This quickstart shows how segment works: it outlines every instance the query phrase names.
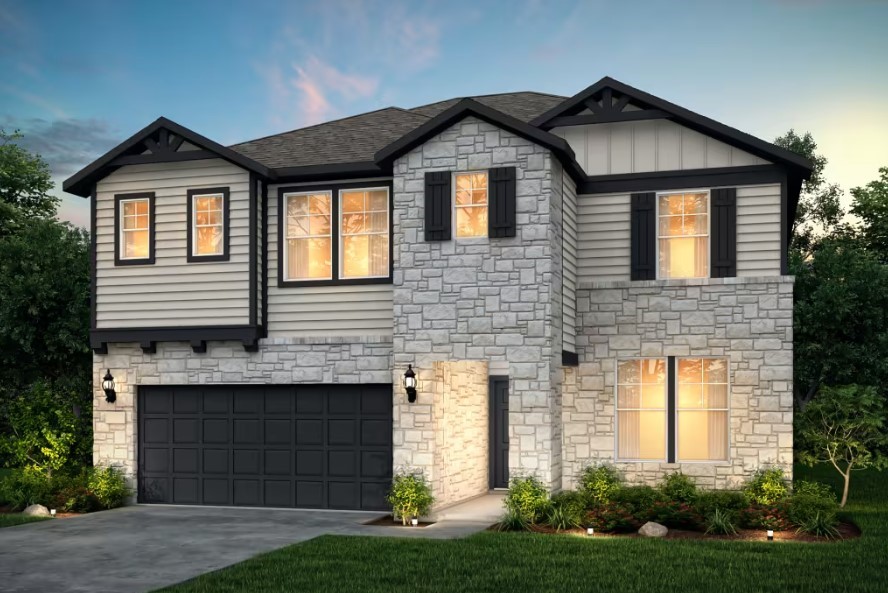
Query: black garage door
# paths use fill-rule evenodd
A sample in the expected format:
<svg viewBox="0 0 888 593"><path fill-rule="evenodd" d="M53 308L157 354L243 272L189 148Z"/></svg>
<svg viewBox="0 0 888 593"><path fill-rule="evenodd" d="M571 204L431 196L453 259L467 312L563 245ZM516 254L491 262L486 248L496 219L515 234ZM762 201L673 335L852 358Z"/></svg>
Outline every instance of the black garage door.
<svg viewBox="0 0 888 593"><path fill-rule="evenodd" d="M392 475L392 385L238 386L144 386L138 388L139 416L139 501L149 503L195 504L379 510L387 508L384 498Z"/></svg>

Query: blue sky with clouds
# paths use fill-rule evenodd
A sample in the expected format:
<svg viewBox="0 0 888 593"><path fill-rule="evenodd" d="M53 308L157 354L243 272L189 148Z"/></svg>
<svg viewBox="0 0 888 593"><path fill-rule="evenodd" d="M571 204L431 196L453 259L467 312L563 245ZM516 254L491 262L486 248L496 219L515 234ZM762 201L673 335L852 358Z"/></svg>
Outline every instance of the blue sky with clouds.
<svg viewBox="0 0 888 593"><path fill-rule="evenodd" d="M455 96L529 90L569 95L608 75L770 141L791 127L812 132L830 161L826 176L846 188L867 183L888 160L888 1L828 0L605 2L508 1L433 2L334 0L320 2L222 1L94 1L0 0L0 126L25 131L27 145L45 156L59 182L161 114L222 143L228 144L390 105L409 107ZM61 216L82 225L89 219L86 200L65 195Z"/></svg>

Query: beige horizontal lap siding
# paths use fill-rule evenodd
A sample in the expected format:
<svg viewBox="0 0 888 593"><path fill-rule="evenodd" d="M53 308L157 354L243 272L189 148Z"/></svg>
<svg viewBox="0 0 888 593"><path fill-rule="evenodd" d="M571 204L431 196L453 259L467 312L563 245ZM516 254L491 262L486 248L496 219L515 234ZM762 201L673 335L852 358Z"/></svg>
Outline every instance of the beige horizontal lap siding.
<svg viewBox="0 0 888 593"><path fill-rule="evenodd" d="M563 282L562 297L563 349L572 352L576 352L576 321L577 249L577 200L575 184L569 176L563 176L563 220Z"/></svg>
<svg viewBox="0 0 888 593"><path fill-rule="evenodd" d="M249 251L249 172L219 159L124 166L98 183L96 233L97 297L97 327L102 329L141 327L221 325L245 325L249 323L248 255ZM230 187L229 240L230 260L225 262L187 263L187 189ZM114 250L115 238L115 194L155 192L155 217L154 222L155 264L115 266Z"/></svg>
<svg viewBox="0 0 888 593"><path fill-rule="evenodd" d="M278 242L278 202L279 184L268 187L269 208L268 241L268 337L360 336L364 335L391 336L393 331L393 288L391 284L378 284L335 286L291 287L278 287L278 261L282 256ZM367 181L368 188L379 183L379 179Z"/></svg>
<svg viewBox="0 0 888 593"><path fill-rule="evenodd" d="M552 133L564 138L575 152L577 161L589 175L600 175L768 164L765 160L668 120L646 120L634 122L622 122L553 128Z"/></svg>
<svg viewBox="0 0 888 593"><path fill-rule="evenodd" d="M595 194L577 196L577 278L580 283L592 281L630 280L630 194Z"/></svg>
<svg viewBox="0 0 888 593"><path fill-rule="evenodd" d="M770 185L737 187L737 276L772 276L781 274L781 187L776 185Z"/></svg>

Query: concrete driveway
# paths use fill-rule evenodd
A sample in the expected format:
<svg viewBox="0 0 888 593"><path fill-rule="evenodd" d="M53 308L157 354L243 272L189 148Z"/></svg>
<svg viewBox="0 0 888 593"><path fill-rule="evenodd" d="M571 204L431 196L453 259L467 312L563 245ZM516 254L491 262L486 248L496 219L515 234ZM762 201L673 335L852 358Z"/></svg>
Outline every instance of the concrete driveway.
<svg viewBox="0 0 888 593"><path fill-rule="evenodd" d="M356 534L375 529L359 525L381 514L377 513L155 506L132 506L83 516L0 529L0 591L6 593L103 592L114 593L143 592L186 580L246 559L257 554L326 534Z"/></svg>

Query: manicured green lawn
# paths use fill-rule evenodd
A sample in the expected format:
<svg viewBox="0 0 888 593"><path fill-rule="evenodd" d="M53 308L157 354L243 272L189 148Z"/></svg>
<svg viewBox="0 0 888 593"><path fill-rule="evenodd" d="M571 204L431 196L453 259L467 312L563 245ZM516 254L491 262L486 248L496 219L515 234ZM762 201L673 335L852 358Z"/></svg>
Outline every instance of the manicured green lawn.
<svg viewBox="0 0 888 593"><path fill-rule="evenodd" d="M36 517L26 516L19 513L0 513L0 528L41 521L50 519L47 517Z"/></svg>
<svg viewBox="0 0 888 593"><path fill-rule="evenodd" d="M665 591L733 592L888 591L888 472L856 475L847 512L865 533L857 540L828 544L622 539L587 539L582 537L486 532L461 541L438 541L386 538L327 536L259 556L239 564L165 590L169 593L197 593L315 591L350 593L367 592L539 592L612 591L636 592ZM812 471L799 467L797 476L838 484L827 468Z"/></svg>

